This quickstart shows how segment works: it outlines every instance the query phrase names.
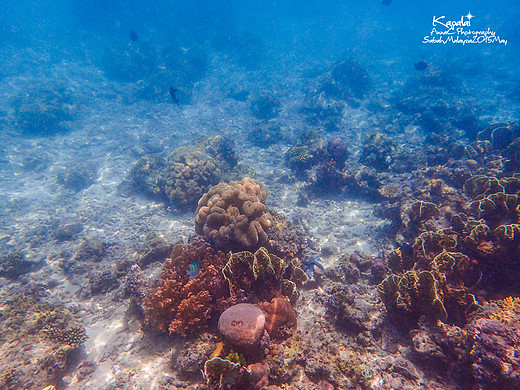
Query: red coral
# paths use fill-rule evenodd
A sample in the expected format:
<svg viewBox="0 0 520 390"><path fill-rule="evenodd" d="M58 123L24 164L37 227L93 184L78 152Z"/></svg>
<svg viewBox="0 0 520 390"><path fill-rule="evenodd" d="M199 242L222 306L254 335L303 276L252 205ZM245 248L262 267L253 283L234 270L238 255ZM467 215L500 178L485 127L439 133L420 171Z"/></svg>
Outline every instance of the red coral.
<svg viewBox="0 0 520 390"><path fill-rule="evenodd" d="M211 321L215 321L221 311L225 299L229 297L229 291L221 270L228 260L222 252L214 250L211 246L201 239L197 239L192 243L185 245L180 243L175 246L169 259L165 262L159 285L149 291L143 301L146 315L145 320L146 324L156 327L162 331L179 334L184 336L197 333L207 327ZM190 266L196 259L200 264L200 272L191 280L187 273Z"/></svg>

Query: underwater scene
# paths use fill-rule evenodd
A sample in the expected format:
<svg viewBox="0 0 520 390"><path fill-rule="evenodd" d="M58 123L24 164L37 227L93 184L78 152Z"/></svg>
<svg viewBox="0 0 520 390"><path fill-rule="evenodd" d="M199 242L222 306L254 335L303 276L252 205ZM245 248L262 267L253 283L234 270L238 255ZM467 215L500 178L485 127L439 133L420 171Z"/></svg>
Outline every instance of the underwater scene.
<svg viewBox="0 0 520 390"><path fill-rule="evenodd" d="M520 3L515 0L416 1L412 0L2 0L0 16L0 351L0 390L174 390L314 390L351 389L520 390Z"/></svg>

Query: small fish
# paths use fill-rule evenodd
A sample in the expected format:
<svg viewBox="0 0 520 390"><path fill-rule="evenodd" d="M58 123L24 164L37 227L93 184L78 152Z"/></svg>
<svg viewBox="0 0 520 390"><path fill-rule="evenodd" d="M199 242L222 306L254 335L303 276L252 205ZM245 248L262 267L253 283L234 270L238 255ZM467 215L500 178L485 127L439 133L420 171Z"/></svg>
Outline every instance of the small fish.
<svg viewBox="0 0 520 390"><path fill-rule="evenodd" d="M180 106L180 102L176 95L176 92L179 90L172 87L170 87L169 91L171 96L174 103L176 103L179 108L181 108Z"/></svg>
<svg viewBox="0 0 520 390"><path fill-rule="evenodd" d="M130 38L132 42L137 42L139 40L139 36L136 34L134 30L133 29L130 33Z"/></svg>
<svg viewBox="0 0 520 390"><path fill-rule="evenodd" d="M194 260L190 266L189 265L189 270L186 271L186 275L189 276L190 279L193 279L199 274L200 270L200 266L198 260Z"/></svg>
<svg viewBox="0 0 520 390"><path fill-rule="evenodd" d="M426 69L428 65L426 61L421 61L414 64L414 68L419 71L422 71Z"/></svg>
<svg viewBox="0 0 520 390"><path fill-rule="evenodd" d="M384 5L388 5L393 1L391 0L383 0L382 4Z"/></svg>

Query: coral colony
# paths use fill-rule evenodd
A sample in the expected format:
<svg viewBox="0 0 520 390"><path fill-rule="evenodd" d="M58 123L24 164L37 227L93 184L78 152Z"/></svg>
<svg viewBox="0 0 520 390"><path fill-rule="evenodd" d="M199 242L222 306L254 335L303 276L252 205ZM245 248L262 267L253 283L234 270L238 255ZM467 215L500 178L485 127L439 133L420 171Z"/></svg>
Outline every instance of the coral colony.
<svg viewBox="0 0 520 390"><path fill-rule="evenodd" d="M386 315L412 336L415 357L420 360L427 360L435 367L448 369L462 383L501 383L510 388L517 380L518 359L513 354L518 336L518 299L511 297L487 301L478 297L484 289L497 297L505 293L502 286L514 286L518 279L520 230L520 180L514 172L518 166L517 125L504 123L491 126L478 134L478 138L462 152L478 159L483 147L495 147L498 154L511 156L500 176L482 169L475 174L468 167L453 176L447 171L428 168L420 171L425 180L411 179L414 185L405 187L410 193L396 197L393 191L374 181L362 190L360 184L349 187L362 196L368 191L377 192L385 207L399 206L395 221L395 236L402 244L392 251L372 260L352 254L340 279L356 284L367 269L386 310ZM271 383L290 383L296 366L304 363L294 359L291 368L278 362L287 358L288 348L300 348L295 306L301 294L299 290L308 279L314 279L316 267L334 280L336 271L328 272L317 257L299 261L291 251L278 256L266 249L274 250L273 237L280 238L281 220L264 205L267 194L262 184L250 177L238 182L221 183L209 189L199 200L195 216L196 231L201 237L188 244L178 244L165 264L159 286L148 291L143 300L147 324L170 333L195 338L204 331L219 335L221 339L206 360L199 362L208 388L257 389ZM334 283L328 293L327 312L337 325L358 334L358 339L370 346L384 322L384 312L380 306L363 307L362 301L365 291ZM369 139L361 159L382 172L390 168L392 161L385 157L395 153L380 134ZM338 150L346 151L342 140L333 139L326 150L311 146L312 160L318 158L328 163L347 178ZM357 370L355 360L343 362L342 374L329 371L323 374L329 383L335 383L343 374L366 388L370 374ZM316 145L315 136L301 139ZM439 350L436 356L429 354L432 349ZM503 347L495 350L496 342ZM318 180L310 188L320 185ZM292 150L288 156L297 156Z"/></svg>
<svg viewBox="0 0 520 390"><path fill-rule="evenodd" d="M391 80L401 62L346 57L324 66L322 59L290 69L295 73L306 70L278 88L252 84L262 42L232 26L221 36L207 37L216 26L201 32L193 46L180 44L190 33L181 25L166 46L146 37L152 32L137 26L121 26L125 41L104 47L96 56L91 52L98 42L84 43L79 51L96 65L85 74L94 80L82 97L78 85L45 78L47 73L70 77L65 68L77 60L57 61L55 53L36 58L11 55L12 28L0 29L1 91L19 88L12 98L1 102L0 180L14 186L0 191L0 389L86 389L102 382L107 390L143 388L134 378L144 376L150 388L167 390L400 389L520 390L520 124L494 116L498 106L507 106L507 117L519 112L520 82L515 79L491 91L501 99L479 106L476 98L468 99L468 85L459 74L473 74L480 64L468 68L462 59L444 67L436 57L408 59L406 79ZM502 56L489 52L494 69L484 77L509 78L519 64L498 65ZM85 115L79 106L99 96L118 96L106 108L88 107ZM446 28L470 26L471 13L457 22L433 21ZM28 76L31 62L50 62L38 78ZM132 110L143 111L106 126L101 121ZM68 159L76 152L89 161L98 153L104 157L91 164ZM386 10L399 7L400 1L382 0ZM158 132L142 134L143 120ZM28 177L27 182L14 185L16 177ZM221 73L227 81L213 87ZM24 138L20 145L12 140L12 134ZM94 122L87 121L90 110L96 113ZM302 85L298 91L285 91L293 85ZM105 150L104 143L113 143L117 148ZM383 77L373 69L386 67ZM353 46L348 53L364 52Z"/></svg>

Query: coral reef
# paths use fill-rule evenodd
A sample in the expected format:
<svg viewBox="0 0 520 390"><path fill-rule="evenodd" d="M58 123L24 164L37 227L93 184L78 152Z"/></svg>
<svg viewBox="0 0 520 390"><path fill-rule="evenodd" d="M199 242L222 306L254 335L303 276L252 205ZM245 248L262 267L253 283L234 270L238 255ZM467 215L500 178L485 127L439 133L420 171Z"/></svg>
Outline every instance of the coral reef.
<svg viewBox="0 0 520 390"><path fill-rule="evenodd" d="M327 152L337 169L341 170L345 167L345 163L349 155L348 148L345 142L340 138L334 138L329 141L327 148Z"/></svg>
<svg viewBox="0 0 520 390"><path fill-rule="evenodd" d="M327 313L335 320L335 324L341 329L351 334L359 335L365 332L376 334L379 332L384 320L384 312L382 303L374 296L372 291L368 291L352 286L345 286L341 284L334 284L327 290L328 298L326 303L327 309Z"/></svg>
<svg viewBox="0 0 520 390"><path fill-rule="evenodd" d="M383 171L388 170L393 161L395 153L395 148L391 139L383 134L377 133L378 134L371 135L365 142L360 160L362 163L372 167L379 171Z"/></svg>
<svg viewBox="0 0 520 390"><path fill-rule="evenodd" d="M520 135L520 125L516 123L499 122L491 125L485 128L485 129L478 133L477 139L481 141L485 140L490 142L494 149L499 150L503 150L508 148Z"/></svg>
<svg viewBox="0 0 520 390"><path fill-rule="evenodd" d="M281 105L280 101L277 97L269 95L263 95L265 96L260 96L253 99L250 104L250 108L252 113L257 119L264 120L268 120L274 118L278 116L280 111Z"/></svg>
<svg viewBox="0 0 520 390"><path fill-rule="evenodd" d="M335 64L329 72L323 76L320 82L321 86L318 92L323 92L327 95L334 98L344 100L350 103L355 99L363 99L368 91L371 84L371 78L367 71L363 68L359 62L354 59L349 58L342 62Z"/></svg>
<svg viewBox="0 0 520 390"><path fill-rule="evenodd" d="M57 173L57 182L62 185L66 188L76 192L78 192L91 186L95 181L97 177L97 173L95 169L89 165L85 164L72 167Z"/></svg>
<svg viewBox="0 0 520 390"><path fill-rule="evenodd" d="M208 155L198 150L181 149L178 149L168 157L164 173L164 194L168 202L182 209L186 209L195 208L197 202L204 193L213 185L219 182L220 170L216 161Z"/></svg>
<svg viewBox="0 0 520 390"><path fill-rule="evenodd" d="M229 136L223 136L219 135L214 137L204 138L198 141L197 142L197 146L205 153L206 153L219 162L222 169L227 170L231 169L237 166L238 162L238 155L236 149L235 143L233 138Z"/></svg>
<svg viewBox="0 0 520 390"><path fill-rule="evenodd" d="M212 324L216 323L216 319L222 310L225 303L225 299L229 297L226 282L221 271L227 260L224 254L216 251L208 244L199 238L188 244L176 244L168 260L164 263L158 287L150 288L142 302L145 309L145 323L164 332L179 334L184 336L196 335ZM196 259L200 265L200 271L195 278L190 279L187 273L190 265Z"/></svg>
<svg viewBox="0 0 520 390"><path fill-rule="evenodd" d="M279 142L283 139L283 135L282 130L279 124L276 121L271 120L267 121L255 123L253 128L248 133L247 139L254 145L259 147L266 148Z"/></svg>
<svg viewBox="0 0 520 390"><path fill-rule="evenodd" d="M194 210L200 197L212 186L218 183L225 175L230 173L237 166L238 158L233 140L227 137L217 136L198 140L194 145L177 148L165 159L160 156L153 155L142 157L134 163L121 187L127 191L133 189L147 196L164 202L168 205L179 210Z"/></svg>
<svg viewBox="0 0 520 390"><path fill-rule="evenodd" d="M100 263L107 253L109 245L106 243L92 237L88 236L81 240L81 241L76 252L70 257L65 257L60 264L60 268L68 274L76 275L87 274L92 267L92 263Z"/></svg>
<svg viewBox="0 0 520 390"><path fill-rule="evenodd" d="M520 377L517 372L520 362L514 351L518 348L518 339L520 335L519 320L520 307L518 298L508 297L502 300L488 302L477 311L472 314L467 324L463 328L453 325L449 325L438 321L434 322L423 319L420 323L420 328L410 332L413 343L413 351L415 359L421 363L438 372L448 373L457 378L463 388L480 388L484 389L499 388L511 389L516 388L520 385Z"/></svg>
<svg viewBox="0 0 520 390"><path fill-rule="evenodd" d="M171 366L179 370L181 378L186 379L200 378L203 369L204 363L211 358L216 357L212 354L217 347L218 350L217 337L209 333L201 333L194 339L189 339L184 342L181 348L176 349L172 355Z"/></svg>
<svg viewBox="0 0 520 390"><path fill-rule="evenodd" d="M247 303L239 303L225 310L221 315L218 322L218 327L219 331L227 341L234 345L241 347L251 347L258 343L263 334L266 323L266 316L257 306Z"/></svg>
<svg viewBox="0 0 520 390"><path fill-rule="evenodd" d="M166 165L165 159L156 155L144 156L138 159L133 165L127 175L127 180L129 181L129 185L134 188L139 192L144 194L152 198L160 199L163 197L164 179L163 171Z"/></svg>
<svg viewBox="0 0 520 390"><path fill-rule="evenodd" d="M288 165L295 174L301 177L304 177L305 172L321 162L330 161L326 157L327 153L325 149L319 133L315 130L306 130L301 133L295 141L293 146L289 149L286 155L286 160Z"/></svg>
<svg viewBox="0 0 520 390"><path fill-rule="evenodd" d="M107 270L102 270L93 272L88 276L88 280L82 292L82 296L91 297L95 295L104 294L116 289L119 285L119 281L117 280L117 276L115 271L111 269Z"/></svg>
<svg viewBox="0 0 520 390"><path fill-rule="evenodd" d="M0 257L0 277L4 277L10 279L15 279L22 275L30 272L35 269L39 262L27 260L24 255L20 252L9 252L9 253Z"/></svg>
<svg viewBox="0 0 520 390"><path fill-rule="evenodd" d="M345 102L332 99L324 99L319 95L314 94L315 90L313 90L310 95L307 103L300 111L306 116L306 120L313 126L319 126L327 132L334 132L340 130L343 111L346 106Z"/></svg>
<svg viewBox="0 0 520 390"><path fill-rule="evenodd" d="M50 384L58 384L70 366L69 357L71 353L81 347L87 337L84 327L76 320L73 312L59 303L52 302L35 295L16 295L2 298L3 305L0 315L0 372L4 374L0 378L0 387L8 389L35 388L41 389Z"/></svg>
<svg viewBox="0 0 520 390"><path fill-rule="evenodd" d="M415 199L400 200L401 204L400 222L403 227L398 233L401 246L388 255L388 265L393 272L377 287L390 314L400 314L416 322L421 315L432 316L449 324L460 326L467 324L472 313L479 308L479 303L490 295L519 294L517 280L520 270L518 263L520 208L520 182L517 175L509 175L504 164L496 162L504 158L494 153L491 145L486 156L472 165L481 167L468 177L468 171L455 170L446 176L449 166L427 170L429 177L414 191ZM508 147L515 136L515 124L495 124L486 129L478 135L503 149ZM454 187L448 186L448 180Z"/></svg>
<svg viewBox="0 0 520 390"><path fill-rule="evenodd" d="M278 295L282 295L288 298L294 304L299 297L299 292L296 284L306 279L304 272L293 262L287 262L275 255L269 253L265 248L262 247L254 253L246 251L230 254L229 259L222 272L229 284L229 290L232 298L236 300L246 299L252 303L256 303L264 301L269 301Z"/></svg>
<svg viewBox="0 0 520 390"><path fill-rule="evenodd" d="M74 218L65 218L55 222L54 230L53 234L56 239L60 241L65 241L73 239L75 236L83 230L83 223L80 219Z"/></svg>
<svg viewBox="0 0 520 390"><path fill-rule="evenodd" d="M296 322L297 315L295 310L288 299L284 297L275 297L269 302L264 302L261 304L261 308L265 313L265 328L272 339L284 339L291 335L296 330L297 320Z"/></svg>
<svg viewBox="0 0 520 390"><path fill-rule="evenodd" d="M213 244L216 248L226 250L255 250L267 242L268 238L267 232L271 224L271 216L263 202L267 197L267 193L262 184L253 179L245 178L239 182L222 183L211 188L199 201L195 219L195 229L197 233Z"/></svg>
<svg viewBox="0 0 520 390"><path fill-rule="evenodd" d="M237 390L249 388L250 384L250 380L249 373L245 367L238 363L234 363L229 360L217 357L207 361L204 365L204 376L210 388L220 389L224 388L232 390Z"/></svg>
<svg viewBox="0 0 520 390"><path fill-rule="evenodd" d="M169 256L173 249L173 245L168 242L164 237L153 234L149 234L145 239L141 247L133 254L132 259L135 262L141 267L145 267L155 262L162 262Z"/></svg>
<svg viewBox="0 0 520 390"><path fill-rule="evenodd" d="M37 81L32 81L32 85L26 86L20 94L13 99L11 105L16 114L15 121L22 134L30 136L48 136L66 132L71 129L71 123L77 115L78 108L73 94L66 85L59 83L42 80Z"/></svg>
<svg viewBox="0 0 520 390"><path fill-rule="evenodd" d="M80 346L85 342L87 338L85 328L81 326L75 326L68 329L64 329L53 324L46 327L41 331L44 333L52 340L69 346L73 348L76 348Z"/></svg>
<svg viewBox="0 0 520 390"><path fill-rule="evenodd" d="M439 133L446 132L450 129L454 130L459 129L463 130L469 137L474 139L481 127L476 108L472 104L461 99L460 92L462 83L460 78L444 67L429 67L425 72L410 78L400 90L396 92L392 99L394 106L399 110L411 116L425 131Z"/></svg>
<svg viewBox="0 0 520 390"><path fill-rule="evenodd" d="M269 251L271 253L283 258L301 258L308 245L309 240L300 224L294 224L287 220L287 218L280 214L270 210L270 212L272 219L271 227L269 231L268 240L266 247Z"/></svg>

